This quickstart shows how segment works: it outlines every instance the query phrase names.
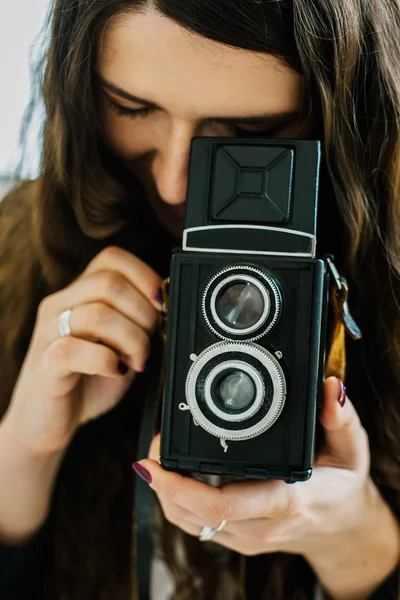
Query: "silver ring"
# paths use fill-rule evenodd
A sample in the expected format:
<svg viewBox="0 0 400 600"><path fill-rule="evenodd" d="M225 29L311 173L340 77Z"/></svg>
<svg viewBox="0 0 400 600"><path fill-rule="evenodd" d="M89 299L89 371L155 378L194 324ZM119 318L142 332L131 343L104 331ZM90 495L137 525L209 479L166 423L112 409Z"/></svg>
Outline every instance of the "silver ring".
<svg viewBox="0 0 400 600"><path fill-rule="evenodd" d="M225 526L227 522L226 520L223 520L217 528L205 527L204 526L199 536L199 540L202 541L208 541L210 540L214 537L216 533L220 532Z"/></svg>
<svg viewBox="0 0 400 600"><path fill-rule="evenodd" d="M69 320L72 313L72 310L69 310L69 309L60 314L58 321L58 328L60 336L64 336L71 335L71 331L70 324Z"/></svg>

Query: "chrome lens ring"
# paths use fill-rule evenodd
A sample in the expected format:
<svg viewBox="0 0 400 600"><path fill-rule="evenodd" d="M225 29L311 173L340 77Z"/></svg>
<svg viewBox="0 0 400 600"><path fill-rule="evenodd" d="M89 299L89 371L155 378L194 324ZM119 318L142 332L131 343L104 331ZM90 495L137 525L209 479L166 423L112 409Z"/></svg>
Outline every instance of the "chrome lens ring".
<svg viewBox="0 0 400 600"><path fill-rule="evenodd" d="M268 333L276 324L281 313L282 305L281 294L278 285L264 270L248 265L239 264L230 266L220 270L210 279L205 288L202 299L202 312L206 323L210 330L221 339L226 340L236 339L251 342L259 339ZM242 282L246 281L254 285L264 300L264 308L261 318L252 326L246 330L236 329L228 325L221 320L215 307L218 294L226 284L233 281Z"/></svg>
<svg viewBox="0 0 400 600"><path fill-rule="evenodd" d="M244 335L250 334L259 329L265 322L270 312L271 303L268 291L256 278L246 274L241 274L237 275L231 275L220 281L213 291L210 300L210 308L213 318L220 328L230 334L235 335L239 334ZM238 330L236 327L230 327L220 318L216 308L216 304L219 293L224 287L228 287L229 282L245 282L254 286L260 293L263 300L264 307L260 317L252 326Z"/></svg>
<svg viewBox="0 0 400 600"><path fill-rule="evenodd" d="M228 440L244 440L258 436L268 429L275 423L282 411L286 398L286 382L283 370L275 356L263 347L243 342L233 342L221 341L209 347L196 357L189 370L186 381L186 400L195 422L211 434L217 437ZM234 430L219 426L212 422L202 411L197 397L196 388L198 379L205 365L216 356L223 362L223 354L237 352L242 355L247 354L257 360L267 370L272 382L273 392L271 405L263 418L247 428L243 422L243 428Z"/></svg>

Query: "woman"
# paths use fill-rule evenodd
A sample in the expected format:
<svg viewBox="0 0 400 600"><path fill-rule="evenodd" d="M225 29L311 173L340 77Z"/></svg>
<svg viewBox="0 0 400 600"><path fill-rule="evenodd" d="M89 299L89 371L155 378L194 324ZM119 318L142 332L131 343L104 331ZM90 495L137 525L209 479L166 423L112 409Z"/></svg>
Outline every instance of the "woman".
<svg viewBox="0 0 400 600"><path fill-rule="evenodd" d="M1 202L0 259L1 338L0 509L1 558L4 598L83 599L136 598L135 555L131 555L132 467L154 490L162 526L157 546L160 563L170 577L175 599L243 597L244 579L239 567L247 557L247 595L278 600L313 598L315 584L333 599L397 598L400 501L399 389L400 345L399 284L400 224L399 47L400 3L366 0L243 1L239 0L55 0L52 10L50 43L44 58L43 92L46 110L42 164L39 179L19 185ZM346 399L345 386L334 377L326 378L321 419L325 440L311 480L291 486L272 481L227 486L222 492L199 481L163 471L158 463L158 436L151 443L149 459L136 453L145 389L161 372L152 350L162 319L161 282L168 274L170 252L182 235L190 142L194 135L321 139L324 157L320 188L318 253L332 252L350 284L352 310L363 332L362 341L348 341L346 383L352 401ZM214 529L227 522L206 545L197 539L205 525ZM69 316L66 332L59 329L61 314ZM153 598L163 598L154 588L159 576L153 571Z"/></svg>

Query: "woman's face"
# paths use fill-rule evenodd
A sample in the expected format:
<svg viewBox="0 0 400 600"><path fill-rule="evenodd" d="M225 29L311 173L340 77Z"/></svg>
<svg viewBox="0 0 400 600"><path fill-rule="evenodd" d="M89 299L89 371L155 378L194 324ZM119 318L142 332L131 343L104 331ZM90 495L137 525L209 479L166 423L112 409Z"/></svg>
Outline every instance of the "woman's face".
<svg viewBox="0 0 400 600"><path fill-rule="evenodd" d="M253 136L289 138L305 138L310 134L311 124L307 99L303 99L303 77L272 56L241 49L234 49L189 32L155 11L123 17L106 29L100 46L97 72L102 85L100 104L104 137L108 146L125 162L143 184L153 209L162 225L175 236L180 236L183 231L190 145L193 136Z"/></svg>

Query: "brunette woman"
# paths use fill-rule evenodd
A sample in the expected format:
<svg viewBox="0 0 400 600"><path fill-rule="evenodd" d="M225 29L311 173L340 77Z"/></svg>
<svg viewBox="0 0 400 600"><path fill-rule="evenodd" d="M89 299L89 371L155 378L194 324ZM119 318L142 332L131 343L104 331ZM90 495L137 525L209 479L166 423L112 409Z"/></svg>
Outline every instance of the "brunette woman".
<svg viewBox="0 0 400 600"><path fill-rule="evenodd" d="M400 490L400 185L400 2L396 0L53 0L45 51L37 72L46 108L40 175L34 181L20 181L0 203L0 540L0 597L9 600L125 600L138 597L137 560L132 527L134 469L152 487L155 506L152 599L250 598L276 600L307 600L323 594L335 600L393 599L398 597ZM235 483L219 488L162 469L158 463L159 437L153 439L148 457L138 454L137 446L143 403L150 384L160 378L161 360L153 351L162 320L161 282L168 274L170 252L182 237L190 145L193 136L245 136L319 139L323 152L319 202L318 255L331 251L350 286L349 303L364 336L358 341L346 339L346 382L327 376L319 419L324 435L311 480L290 486L281 481ZM198 539L204 527L211 527L212 541L205 543Z"/></svg>

